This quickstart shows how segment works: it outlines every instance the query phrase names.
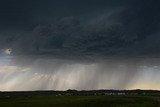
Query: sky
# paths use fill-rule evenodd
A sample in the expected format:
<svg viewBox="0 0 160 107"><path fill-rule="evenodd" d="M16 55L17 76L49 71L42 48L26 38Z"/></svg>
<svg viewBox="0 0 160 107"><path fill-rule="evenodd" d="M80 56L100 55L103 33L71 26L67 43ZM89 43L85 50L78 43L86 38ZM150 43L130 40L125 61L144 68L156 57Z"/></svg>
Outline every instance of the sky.
<svg viewBox="0 0 160 107"><path fill-rule="evenodd" d="M160 7L160 0L44 0L1 0L0 3L0 91L17 91L40 90L64 90L71 89L84 90L107 89L147 89L160 90L160 13L159 15Z"/></svg>

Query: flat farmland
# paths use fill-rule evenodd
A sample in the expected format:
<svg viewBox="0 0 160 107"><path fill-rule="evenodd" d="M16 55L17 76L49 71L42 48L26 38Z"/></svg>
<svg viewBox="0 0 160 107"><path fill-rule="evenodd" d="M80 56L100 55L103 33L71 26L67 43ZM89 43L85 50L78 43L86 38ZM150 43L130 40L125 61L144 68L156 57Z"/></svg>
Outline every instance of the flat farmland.
<svg viewBox="0 0 160 107"><path fill-rule="evenodd" d="M157 100L152 97L146 96L33 96L31 97L1 97L0 100L0 107L159 107L158 102Z"/></svg>

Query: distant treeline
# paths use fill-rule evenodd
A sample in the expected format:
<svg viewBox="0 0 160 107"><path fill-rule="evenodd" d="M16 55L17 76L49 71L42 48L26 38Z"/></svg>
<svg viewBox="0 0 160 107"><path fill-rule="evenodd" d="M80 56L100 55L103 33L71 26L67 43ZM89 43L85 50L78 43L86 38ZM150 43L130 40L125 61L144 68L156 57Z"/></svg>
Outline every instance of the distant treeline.
<svg viewBox="0 0 160 107"><path fill-rule="evenodd" d="M12 91L8 92L6 91L0 92L0 97L9 97L16 96L14 97L22 96L26 97L39 96L73 96L80 95L84 96L97 95L158 95L156 94L160 95L160 91L158 90L138 90L140 89L134 90L80 90L82 91L77 90L73 90L69 89L70 90L62 91L46 90L30 91Z"/></svg>

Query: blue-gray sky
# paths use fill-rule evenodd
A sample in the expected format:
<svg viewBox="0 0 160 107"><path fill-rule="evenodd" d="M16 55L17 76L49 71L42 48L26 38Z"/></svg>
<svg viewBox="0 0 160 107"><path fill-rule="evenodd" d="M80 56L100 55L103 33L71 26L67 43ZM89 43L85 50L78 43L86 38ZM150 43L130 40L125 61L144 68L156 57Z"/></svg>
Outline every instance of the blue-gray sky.
<svg viewBox="0 0 160 107"><path fill-rule="evenodd" d="M0 90L25 90L28 86L27 90L46 89L65 89L70 88L83 89L116 88L120 89L131 88L152 88L154 84L155 89L160 88L157 84L160 82L159 78L160 38L160 13L159 15L160 7L160 0L77 0L9 0L1 0L0 3L0 71L0 77L3 77L0 82L3 86L0 86ZM155 81L151 82L151 77L156 75ZM30 80L25 84L25 79ZM35 86L37 81L41 82ZM21 84L21 87L17 87L18 85ZM138 79L142 77L142 80Z"/></svg>

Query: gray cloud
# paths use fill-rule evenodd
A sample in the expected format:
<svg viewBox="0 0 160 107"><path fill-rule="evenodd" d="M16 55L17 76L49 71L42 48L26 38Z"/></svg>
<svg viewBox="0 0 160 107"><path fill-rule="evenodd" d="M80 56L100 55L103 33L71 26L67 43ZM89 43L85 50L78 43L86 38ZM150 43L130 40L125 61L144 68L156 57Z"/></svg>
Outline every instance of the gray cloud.
<svg viewBox="0 0 160 107"><path fill-rule="evenodd" d="M51 24L41 24L35 27L33 31L27 33L17 34L9 34L5 37L3 41L7 41L5 45L11 44L10 45L13 50L13 55L19 54L48 55L53 55L61 57L67 56L65 57L76 56L74 57L83 56L93 56L97 57L110 56L151 56L158 55L160 50L157 46L159 38L159 20L160 18L158 12L157 7L151 6L153 7L147 6L137 8L133 6L131 7L126 6L122 7L119 7L109 10L97 13L88 13L88 15L70 16L64 17Z"/></svg>
<svg viewBox="0 0 160 107"><path fill-rule="evenodd" d="M17 90L17 86L22 86L19 90L32 89L65 89L69 88L84 89L113 88L127 88L131 87L136 79L142 77L138 75L146 66L151 68L156 66L159 67L160 42L159 33L159 24L160 20L159 9L159 0L134 0L128 2L127 0L118 1L114 0L110 1L106 0L101 0L98 2L95 0L89 1L74 1L70 0L64 3L52 0L47 0L44 4L41 0L37 1L33 1L21 2L17 0L15 5L13 7L8 4L7 7L3 6L1 10L7 13L0 13L5 18L0 18L0 22L4 22L4 27L0 32L0 43L1 55L6 59L7 65L12 65L9 70L14 72L3 76L2 81L3 86L7 87L4 81L12 85L5 89L12 90ZM10 55L4 55L4 50L10 48L12 51ZM16 70L23 71L17 73ZM18 19L14 18L18 16L20 17ZM14 13L13 17L11 13ZM3 67L1 68L5 69L7 68ZM10 56L9 58L5 56ZM10 82L14 80L15 82ZM24 83L27 79L28 81Z"/></svg>

